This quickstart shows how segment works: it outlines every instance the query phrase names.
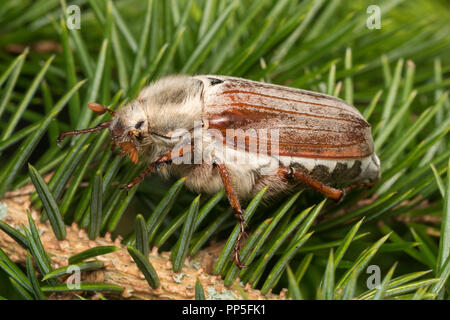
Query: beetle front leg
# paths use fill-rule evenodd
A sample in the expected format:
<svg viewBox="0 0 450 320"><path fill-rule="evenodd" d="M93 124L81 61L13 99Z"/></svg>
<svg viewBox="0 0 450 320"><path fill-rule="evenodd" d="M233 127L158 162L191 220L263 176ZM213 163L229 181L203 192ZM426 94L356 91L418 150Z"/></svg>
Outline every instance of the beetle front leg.
<svg viewBox="0 0 450 320"><path fill-rule="evenodd" d="M147 175L151 173L156 166L160 163L161 163L159 158L158 160L152 163L134 179L129 183L123 186L122 185L122 189L125 189L127 192L132 188L143 180Z"/></svg>
<svg viewBox="0 0 450 320"><path fill-rule="evenodd" d="M165 155L161 157L157 160L149 165L147 167L143 172L129 183L123 186L122 188L126 190L127 192L136 185L143 180L146 176L152 172L154 168L158 169L160 165L165 164L170 164L172 161L174 157L173 156L175 153L175 158L182 157L184 153L182 148L176 151L179 151L177 152L170 152Z"/></svg>
<svg viewBox="0 0 450 320"><path fill-rule="evenodd" d="M240 224L240 231L237 238L234 249L233 253L234 259L235 264L240 268L245 268L246 266L241 263L239 256L240 252L240 248L242 243L245 232L245 222L242 209L238 198L232 186L230 176L228 171L226 167L222 164L214 162L214 166L218 171L222 181L226 193L231 206L234 212L235 217L237 218Z"/></svg>
<svg viewBox="0 0 450 320"><path fill-rule="evenodd" d="M156 163L158 162L153 162L138 176L129 183L123 186L122 185L122 189L125 189L127 192L141 181L149 174L151 173L156 166Z"/></svg>

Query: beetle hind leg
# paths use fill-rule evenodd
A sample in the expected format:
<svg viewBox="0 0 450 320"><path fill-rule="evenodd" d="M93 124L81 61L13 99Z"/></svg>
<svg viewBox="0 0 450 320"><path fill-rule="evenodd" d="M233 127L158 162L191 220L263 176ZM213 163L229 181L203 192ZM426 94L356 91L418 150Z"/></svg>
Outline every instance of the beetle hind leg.
<svg viewBox="0 0 450 320"><path fill-rule="evenodd" d="M332 187L323 183L311 176L302 172L298 171L291 167L284 167L279 169L279 173L283 175L289 181L301 182L313 188L321 193L327 197L337 202L341 202L347 192L354 189L364 187L371 187L375 184L372 182L354 184L341 188L342 189Z"/></svg>
<svg viewBox="0 0 450 320"><path fill-rule="evenodd" d="M344 192L344 194L354 189L363 188L370 188L374 186L376 184L372 181L369 181L369 182L353 184L345 187L342 189Z"/></svg>
<svg viewBox="0 0 450 320"><path fill-rule="evenodd" d="M284 167L279 169L279 173L283 175L288 181L297 182L301 182L313 188L323 194L327 197L337 202L341 200L345 194L345 190L334 188L323 183L309 175L302 172L298 171L291 167Z"/></svg>

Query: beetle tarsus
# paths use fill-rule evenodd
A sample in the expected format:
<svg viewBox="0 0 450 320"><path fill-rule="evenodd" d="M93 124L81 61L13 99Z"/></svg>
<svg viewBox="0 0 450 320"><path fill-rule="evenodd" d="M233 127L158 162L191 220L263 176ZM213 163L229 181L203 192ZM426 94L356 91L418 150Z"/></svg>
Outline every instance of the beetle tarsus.
<svg viewBox="0 0 450 320"><path fill-rule="evenodd" d="M338 201L339 204L345 196L347 192L348 192L355 189L362 188L372 188L375 184L375 183L371 181L369 182L361 183L357 184L353 184L345 187L342 189L341 188L342 194L342 195L340 199Z"/></svg>
<svg viewBox="0 0 450 320"><path fill-rule="evenodd" d="M374 182L370 181L370 182L355 184L350 185L338 190L342 191L341 192L341 195L339 199L337 200L335 200L337 204L341 203L345 197L348 192L355 189L367 187L365 188L372 188L375 184Z"/></svg>
<svg viewBox="0 0 450 320"><path fill-rule="evenodd" d="M335 204L340 204L342 202L346 195L347 191L344 189L340 189L341 193L340 197L338 198L340 199L335 200L337 199L332 199L337 203Z"/></svg>
<svg viewBox="0 0 450 320"><path fill-rule="evenodd" d="M136 178L126 185L126 189L129 190L134 186L141 182L150 172L154 169L158 162L153 162L143 171Z"/></svg>
<svg viewBox="0 0 450 320"><path fill-rule="evenodd" d="M235 245L233 252L234 260L234 262L240 269L248 267L240 261L240 249L243 242L244 236L246 233L246 224L244 218L242 209L236 212L235 211L235 216L239 221L240 226L240 230Z"/></svg>
<svg viewBox="0 0 450 320"><path fill-rule="evenodd" d="M125 191L127 194L127 196L129 192L133 186L133 184L132 186L130 182L129 184L122 185L120 188L124 190L125 190Z"/></svg>

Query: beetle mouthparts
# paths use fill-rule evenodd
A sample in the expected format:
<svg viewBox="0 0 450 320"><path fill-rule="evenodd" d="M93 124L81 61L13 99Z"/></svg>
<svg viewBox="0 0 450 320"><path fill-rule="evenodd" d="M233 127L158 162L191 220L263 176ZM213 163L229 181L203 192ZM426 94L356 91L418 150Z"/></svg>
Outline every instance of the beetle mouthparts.
<svg viewBox="0 0 450 320"><path fill-rule="evenodd" d="M135 145L131 142L123 142L119 144L120 148L123 150L123 153L128 154L129 159L135 164L139 163L138 162L138 152Z"/></svg>

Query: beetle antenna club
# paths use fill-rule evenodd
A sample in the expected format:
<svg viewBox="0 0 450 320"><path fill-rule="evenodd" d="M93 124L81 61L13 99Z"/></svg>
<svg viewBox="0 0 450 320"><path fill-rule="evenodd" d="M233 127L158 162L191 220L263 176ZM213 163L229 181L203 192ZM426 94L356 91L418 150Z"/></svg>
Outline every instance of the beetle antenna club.
<svg viewBox="0 0 450 320"><path fill-rule="evenodd" d="M92 102L88 104L88 107L94 112L99 115L101 115L107 112L114 116L116 115L116 112L100 104L93 102Z"/></svg>

